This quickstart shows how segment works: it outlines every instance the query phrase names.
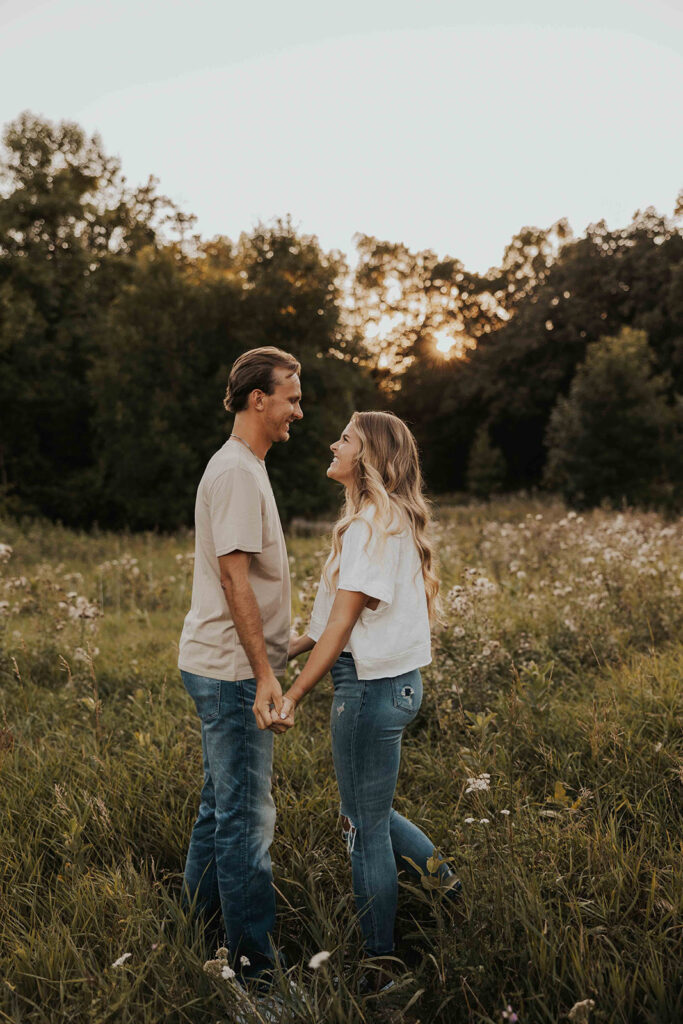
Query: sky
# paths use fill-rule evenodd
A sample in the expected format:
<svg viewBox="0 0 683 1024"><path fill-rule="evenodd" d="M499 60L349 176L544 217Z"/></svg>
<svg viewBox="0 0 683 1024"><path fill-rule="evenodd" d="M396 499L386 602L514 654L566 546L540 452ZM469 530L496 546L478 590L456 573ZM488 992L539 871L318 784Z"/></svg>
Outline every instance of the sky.
<svg viewBox="0 0 683 1024"><path fill-rule="evenodd" d="M670 215L683 182L683 0L477 0L347 0L340 2L191 0L0 0L0 123L4 125L26 109L54 120L72 120L101 135L106 152L119 156L129 183L138 185L154 173L163 192L197 217L197 230L205 239L221 233L234 239L261 221L290 215L300 231L317 235L324 249L339 249L352 257L356 232L455 257L475 272L500 263L506 243L524 225L545 227L566 216L577 235L603 217L612 229L627 224L636 210L652 205Z"/></svg>

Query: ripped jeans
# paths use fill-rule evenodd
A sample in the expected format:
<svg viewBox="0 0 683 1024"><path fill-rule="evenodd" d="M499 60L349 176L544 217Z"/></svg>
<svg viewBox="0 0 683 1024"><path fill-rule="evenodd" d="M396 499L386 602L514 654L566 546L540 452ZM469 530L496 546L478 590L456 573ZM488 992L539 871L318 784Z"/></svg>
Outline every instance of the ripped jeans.
<svg viewBox="0 0 683 1024"><path fill-rule="evenodd" d="M397 868L415 872L404 858L409 857L425 871L427 861L435 852L434 845L420 829L393 809L392 804L398 775L403 730L415 717L422 701L422 681L418 669L397 677L359 681L351 654L344 652L332 667L334 696L331 713L332 752L341 801L341 813L350 823L346 838L351 860L355 901L368 955L387 955L393 952L398 889ZM442 875L447 878L451 873L450 867L442 865Z"/></svg>

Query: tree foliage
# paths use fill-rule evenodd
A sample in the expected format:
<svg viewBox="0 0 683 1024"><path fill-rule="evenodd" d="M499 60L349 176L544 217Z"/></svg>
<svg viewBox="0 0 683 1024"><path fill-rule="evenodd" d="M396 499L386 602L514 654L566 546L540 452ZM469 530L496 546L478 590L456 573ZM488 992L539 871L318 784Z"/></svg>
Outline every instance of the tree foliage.
<svg viewBox="0 0 683 1024"><path fill-rule="evenodd" d="M192 222L157 192L153 178L142 189L128 189L118 162L106 156L99 141L72 124L55 125L25 114L6 130L0 211L0 478L6 507L40 513L75 524L170 528L191 521L195 490L205 462L226 437L231 423L222 406L229 368L238 354L258 344L276 344L294 353L302 362L308 407L293 444L270 459L271 473L283 514L317 514L335 498L325 475L327 448L354 407L372 405L373 384L360 365L355 338L341 326L339 280L345 270L341 257L323 253L314 237L299 236L288 221L260 227L234 244L220 237L207 243L184 239Z"/></svg>
<svg viewBox="0 0 683 1024"><path fill-rule="evenodd" d="M322 251L315 237L300 234L287 219L258 227L234 241L219 236L207 242L192 234L193 219L160 194L154 177L135 189L126 184L119 161L105 154L101 141L70 122L55 124L26 113L6 128L0 170L0 505L10 511L40 513L72 524L171 528L191 521L195 487L207 459L224 440L231 424L221 405L230 366L238 354L256 345L275 344L297 355L303 366L304 416L288 445L274 446L268 469L284 516L325 514L338 498L325 476L329 444L354 408L390 407L409 422L420 445L428 486L434 491L534 486L552 480L577 499L596 500L597 491L569 484L579 471L561 469L559 422L568 437L577 367L583 402L596 380L591 346L625 327L648 334L650 391L635 392L645 423L654 423L663 407L674 411L683 392L683 237L675 224L650 209L638 213L627 228L611 231L601 221L576 240L563 219L547 229L526 226L509 242L500 265L483 274L471 273L459 259L358 235L358 265L352 274L340 253ZM627 475L608 490L643 500L683 492L680 462L671 457L666 475L657 473L639 491ZM624 374L640 358L623 343ZM546 434L554 452L546 474ZM640 422L634 410L624 436ZM683 214L683 192L675 214Z"/></svg>
<svg viewBox="0 0 683 1024"><path fill-rule="evenodd" d="M500 449L491 444L488 425L483 423L476 435L469 454L466 479L467 490L476 496L486 498L503 490L505 483L506 472L505 461Z"/></svg>
<svg viewBox="0 0 683 1024"><path fill-rule="evenodd" d="M613 502L646 503L653 502L673 504L676 486L683 478L683 401L671 402L668 397L669 379L654 372L654 356L644 331L623 327L617 336L602 338L588 346L585 361L580 364L573 379L568 396L560 398L550 418L546 439L549 451L545 474L548 485L561 490L570 501L580 504L596 504L605 499Z"/></svg>
<svg viewBox="0 0 683 1024"><path fill-rule="evenodd" d="M670 400L683 392L683 238L673 224L649 210L637 215L626 229L610 232L603 223L591 226L583 238L565 240L552 263L538 277L507 321L496 330L481 333L475 350L456 360L424 359L406 369L395 405L402 415L414 418L416 430L425 454L428 476L439 490L459 489L465 484L469 453L481 423L489 423L491 443L501 448L508 468L508 485L522 487L541 484L546 455L544 439L550 415L559 397L568 391L578 364L584 359L587 346L604 334L616 334L623 325L647 331L657 370L668 372L667 394Z"/></svg>

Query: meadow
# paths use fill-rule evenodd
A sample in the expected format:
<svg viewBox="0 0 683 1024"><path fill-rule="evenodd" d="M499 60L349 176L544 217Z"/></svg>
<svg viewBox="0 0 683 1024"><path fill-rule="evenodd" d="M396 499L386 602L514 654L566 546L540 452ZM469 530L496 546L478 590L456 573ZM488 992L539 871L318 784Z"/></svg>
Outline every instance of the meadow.
<svg viewBox="0 0 683 1024"><path fill-rule="evenodd" d="M443 578L443 622L434 635L434 662L425 672L425 701L406 737L396 807L426 827L463 880L463 895L455 911L440 895L430 874L416 884L402 877L397 934L396 987L384 996L360 998L356 993L361 956L328 737L330 682L325 679L299 711L296 729L276 739L274 789L279 818L272 852L279 899L279 941L299 989L290 993L282 976L283 1021L340 1024L365 1021L446 1022L678 1022L683 1019L683 829L683 523L649 512L595 510L580 515L551 500L507 498L489 503L438 506L437 538ZM77 533L45 523L3 521L0 532L0 1021L48 1024L264 1021L258 1002L243 999L233 983L202 970L215 951L177 903L184 856L197 807L201 767L198 721L176 671L177 641L191 593L193 535ZM289 538L295 621L303 629L313 600L326 538ZM316 970L308 962L321 950L331 954Z"/></svg>

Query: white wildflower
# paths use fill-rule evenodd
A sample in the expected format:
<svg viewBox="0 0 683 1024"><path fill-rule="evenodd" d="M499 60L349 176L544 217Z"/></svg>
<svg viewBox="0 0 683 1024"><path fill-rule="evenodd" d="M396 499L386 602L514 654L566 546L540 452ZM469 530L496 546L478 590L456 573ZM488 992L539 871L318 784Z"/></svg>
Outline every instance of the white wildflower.
<svg viewBox="0 0 683 1024"><path fill-rule="evenodd" d="M235 978L235 971L227 964L221 968L221 977L225 980L231 980Z"/></svg>
<svg viewBox="0 0 683 1024"><path fill-rule="evenodd" d="M132 958L132 953L126 952L111 964L111 968L118 968L122 966L131 956Z"/></svg>
<svg viewBox="0 0 683 1024"><path fill-rule="evenodd" d="M313 955L309 961L309 967L313 969L317 969L330 958L330 953L323 950Z"/></svg>
<svg viewBox="0 0 683 1024"><path fill-rule="evenodd" d="M243 954L240 958L240 963L242 967L247 967L251 965L251 963L248 957L244 955Z"/></svg>
<svg viewBox="0 0 683 1024"><path fill-rule="evenodd" d="M463 821L467 824L472 824L477 820L473 817L466 817Z"/></svg>
<svg viewBox="0 0 683 1024"><path fill-rule="evenodd" d="M509 809L500 809L500 814L504 816L509 816L511 813Z"/></svg>
<svg viewBox="0 0 683 1024"><path fill-rule="evenodd" d="M476 590L484 594L493 594L497 592L497 585L484 576L477 578L474 585Z"/></svg>
<svg viewBox="0 0 683 1024"><path fill-rule="evenodd" d="M0 543L0 563L3 563L9 561L13 551L12 547L9 545L4 543Z"/></svg>
<svg viewBox="0 0 683 1024"><path fill-rule="evenodd" d="M490 777L489 773L483 773L476 777L468 777L467 782L466 794L475 791L488 791L490 788Z"/></svg>
<svg viewBox="0 0 683 1024"><path fill-rule="evenodd" d="M484 824L489 824L490 822L491 821L487 818L481 818L483 819L479 819L479 823Z"/></svg>

